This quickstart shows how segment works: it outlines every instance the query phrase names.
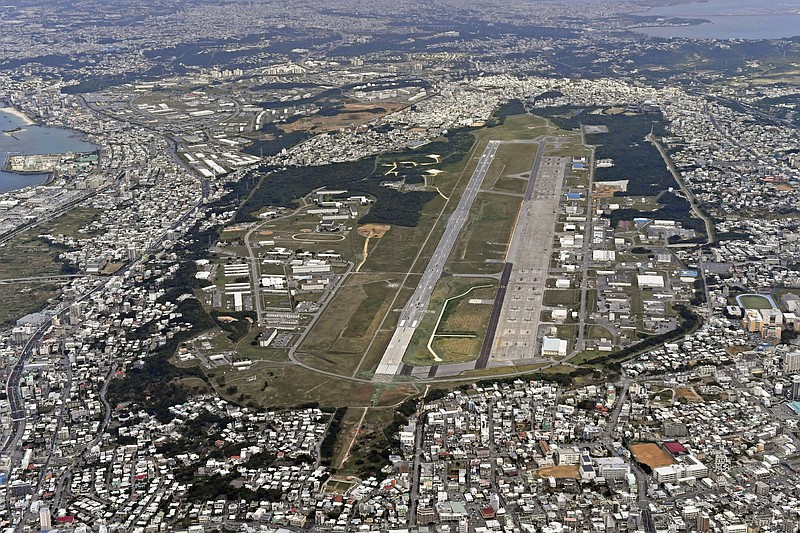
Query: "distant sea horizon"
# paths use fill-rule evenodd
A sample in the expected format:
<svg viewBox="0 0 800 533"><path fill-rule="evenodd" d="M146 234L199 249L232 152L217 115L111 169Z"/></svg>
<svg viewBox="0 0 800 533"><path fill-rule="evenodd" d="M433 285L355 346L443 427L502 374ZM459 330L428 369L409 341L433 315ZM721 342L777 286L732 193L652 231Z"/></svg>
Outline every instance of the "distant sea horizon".
<svg viewBox="0 0 800 533"><path fill-rule="evenodd" d="M26 154L24 155L72 152L90 152L96 150L96 146L81 139L81 134L76 131L60 128L38 126L26 117L4 103L0 101L0 168L4 165L9 155ZM26 175L0 171L0 193L16 190L45 183L49 177L49 173Z"/></svg>
<svg viewBox="0 0 800 533"><path fill-rule="evenodd" d="M744 39L753 40L786 38L800 36L800 0L760 0L756 3L752 0L691 0L683 3L656 7L635 14L671 18L681 18L704 19L710 21L702 24L686 26L655 26L635 28L634 31L656 37L675 37L705 39Z"/></svg>

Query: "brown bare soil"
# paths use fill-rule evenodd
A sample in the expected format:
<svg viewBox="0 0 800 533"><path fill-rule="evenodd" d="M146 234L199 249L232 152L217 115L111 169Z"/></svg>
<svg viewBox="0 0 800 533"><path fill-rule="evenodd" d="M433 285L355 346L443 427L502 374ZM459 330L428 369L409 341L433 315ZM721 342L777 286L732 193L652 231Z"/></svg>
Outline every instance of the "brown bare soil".
<svg viewBox="0 0 800 533"><path fill-rule="evenodd" d="M357 233L361 236L367 238L382 238L384 235L391 227L390 225L380 224L366 224L361 226L357 229Z"/></svg>
<svg viewBox="0 0 800 533"><path fill-rule="evenodd" d="M676 388L674 391L676 396L679 398L684 398L690 402L697 403L703 403L703 398L699 395L692 389L686 388Z"/></svg>
<svg viewBox="0 0 800 533"><path fill-rule="evenodd" d="M285 132L303 131L318 132L336 131L342 128L353 126L360 126L403 108L406 104L377 102L373 104L348 104L344 106L345 112L332 116L312 115L287 124L280 124L279 127ZM369 111L380 107L386 111L373 112Z"/></svg>
<svg viewBox="0 0 800 533"><path fill-rule="evenodd" d="M655 468L663 466L668 466L674 463L672 457L664 450L656 444L652 443L645 443L643 444L636 444L631 446L630 450L637 461L646 464L652 468Z"/></svg>
<svg viewBox="0 0 800 533"><path fill-rule="evenodd" d="M580 479L579 469L579 465L561 465L552 467L539 469L535 473L536 476L543 478L553 477L557 479Z"/></svg>
<svg viewBox="0 0 800 533"><path fill-rule="evenodd" d="M596 182L596 188L593 196L597 198L612 198L614 195L614 193L620 191L620 188L616 186L608 185Z"/></svg>

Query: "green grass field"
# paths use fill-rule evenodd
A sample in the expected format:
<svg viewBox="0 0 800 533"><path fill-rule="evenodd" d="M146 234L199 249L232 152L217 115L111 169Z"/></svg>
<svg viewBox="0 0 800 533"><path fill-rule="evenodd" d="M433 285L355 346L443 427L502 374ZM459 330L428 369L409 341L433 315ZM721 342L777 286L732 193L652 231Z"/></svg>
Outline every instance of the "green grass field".
<svg viewBox="0 0 800 533"><path fill-rule="evenodd" d="M53 275L61 274L62 261L56 257L62 250L58 247L50 245L38 236L43 234L64 235L76 238L85 238L87 234L79 234L78 229L97 216L97 211L89 208L76 208L51 222L24 232L12 239L4 246L0 248L0 279L7 279ZM0 327L5 328L14 324L16 320L28 313L39 311L46 306L48 300L58 295L58 289L62 284L49 282L43 283L32 282L30 283L0 286Z"/></svg>
<svg viewBox="0 0 800 533"><path fill-rule="evenodd" d="M439 280L432 294L429 312L422 320L413 337L404 360L410 364L423 366L436 363L427 346L446 300L462 294L471 288L487 285L490 287L476 289L462 297L450 301L439 325L435 333L474 334L473 338L456 338L436 337L432 346L442 360L446 362L458 362L474 360L478 357L492 307L484 304L470 304L468 299L493 299L497 289L498 282L493 279L484 279L448 277Z"/></svg>
<svg viewBox="0 0 800 533"><path fill-rule="evenodd" d="M741 301L744 308L749 309L772 309L772 305L768 299L762 296L758 295L744 295L739 298Z"/></svg>
<svg viewBox="0 0 800 533"><path fill-rule="evenodd" d="M292 364L262 361L254 364L247 370L235 370L230 367L223 367L209 370L201 367L215 387L218 393L227 399L238 403L275 409L288 408L311 402L318 402L322 407L361 406L371 405L375 389L373 384L349 381L322 375ZM189 366L199 366L197 362Z"/></svg>
<svg viewBox="0 0 800 533"><path fill-rule="evenodd" d="M401 287L402 278L398 275L358 274L350 277L337 294L306 339L298 356L301 360L314 367L348 376L355 372L373 337L383 317L389 310L390 304ZM416 276L409 279L417 280Z"/></svg>
<svg viewBox="0 0 800 533"><path fill-rule="evenodd" d="M49 299L57 295L59 284L47 283L23 283L25 284L0 285L0 331L14 326L17 320L27 314L42 310L47 304Z"/></svg>
<svg viewBox="0 0 800 533"><path fill-rule="evenodd" d="M445 269L454 273L473 274L495 274L501 271L521 202L521 198L479 192L471 209L469 219L462 230Z"/></svg>
<svg viewBox="0 0 800 533"><path fill-rule="evenodd" d="M544 291L543 300L543 304L546 306L565 306L569 308L579 304L580 302L580 290L572 289L549 289Z"/></svg>
<svg viewBox="0 0 800 533"><path fill-rule="evenodd" d="M518 194L523 194L527 186L538 146L534 144L504 144L499 146L494 160L484 180L483 188L487 190L494 190Z"/></svg>
<svg viewBox="0 0 800 533"><path fill-rule="evenodd" d="M89 207L76 207L60 217L51 224L46 226L47 231L39 233L49 233L54 235L61 234L78 239L98 234L97 231L92 230L82 233L79 230L93 221L99 218L100 211Z"/></svg>

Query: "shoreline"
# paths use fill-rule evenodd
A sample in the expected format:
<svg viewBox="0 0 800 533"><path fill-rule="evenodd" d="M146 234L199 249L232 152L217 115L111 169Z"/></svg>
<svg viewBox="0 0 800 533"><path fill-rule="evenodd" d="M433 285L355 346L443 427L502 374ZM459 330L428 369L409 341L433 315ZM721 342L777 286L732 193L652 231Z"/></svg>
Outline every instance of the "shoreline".
<svg viewBox="0 0 800 533"><path fill-rule="evenodd" d="M53 171L25 171L15 170L8 168L4 165L0 170L1 171L9 174L13 174L23 176L29 176L44 175L53 174Z"/></svg>
<svg viewBox="0 0 800 533"><path fill-rule="evenodd" d="M23 122L19 127L26 126L35 125L36 123L32 120L25 114L14 107L7 104L6 103L6 107L0 108L0 112L8 114L13 116Z"/></svg>

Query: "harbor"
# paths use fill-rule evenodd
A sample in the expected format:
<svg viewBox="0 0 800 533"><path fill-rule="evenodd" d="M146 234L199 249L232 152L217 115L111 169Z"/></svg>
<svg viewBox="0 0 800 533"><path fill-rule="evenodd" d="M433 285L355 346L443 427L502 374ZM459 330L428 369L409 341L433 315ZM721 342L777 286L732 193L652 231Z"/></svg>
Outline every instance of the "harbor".
<svg viewBox="0 0 800 533"><path fill-rule="evenodd" d="M79 170L96 164L96 146L81 139L80 132L62 128L39 126L17 109L10 107L0 107L0 163L0 193L46 183L58 167L62 167L66 170Z"/></svg>

